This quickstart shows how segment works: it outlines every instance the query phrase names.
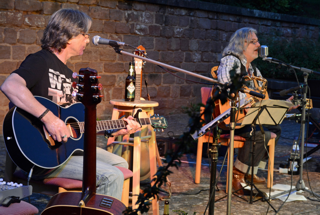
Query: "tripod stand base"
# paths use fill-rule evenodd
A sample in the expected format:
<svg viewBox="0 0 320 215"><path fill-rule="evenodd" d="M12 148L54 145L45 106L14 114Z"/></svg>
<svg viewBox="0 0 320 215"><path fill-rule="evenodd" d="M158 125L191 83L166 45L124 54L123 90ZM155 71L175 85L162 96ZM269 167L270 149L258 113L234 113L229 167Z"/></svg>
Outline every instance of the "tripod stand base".
<svg viewBox="0 0 320 215"><path fill-rule="evenodd" d="M272 196L271 195L269 199L274 199L280 196L282 196L286 194L287 194L291 193L289 194L291 195L297 191L305 191L319 198L320 198L320 195L315 193L314 193L306 187L305 186L304 182L303 180L299 181L298 180L296 187L290 190L287 190L280 193L276 194Z"/></svg>

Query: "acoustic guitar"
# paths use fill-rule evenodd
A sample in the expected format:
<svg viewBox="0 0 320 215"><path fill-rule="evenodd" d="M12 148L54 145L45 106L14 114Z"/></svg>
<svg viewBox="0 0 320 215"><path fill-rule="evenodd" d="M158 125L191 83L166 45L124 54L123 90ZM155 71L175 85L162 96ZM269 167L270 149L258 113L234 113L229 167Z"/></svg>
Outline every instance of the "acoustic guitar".
<svg viewBox="0 0 320 215"><path fill-rule="evenodd" d="M13 107L7 114L4 120L3 127L3 132L4 140L8 153L15 164L23 170L29 172L32 167L33 169L33 175L41 175L46 173L51 170L56 168L63 164L74 152L80 150L81 152L84 148L86 125L84 122L87 109L82 103L76 103L66 108L62 107L43 97L35 97L38 101L53 112L57 116L64 121L71 131L71 136L67 142L58 142L53 140L46 130L43 123L37 118L17 107ZM89 128L94 131L94 133L107 130L126 128L126 122L123 120L106 120L96 121L95 115L89 115L88 117L96 122L96 124ZM167 127L167 123L164 117L158 116L152 116L149 118L140 118L134 119L142 125L150 125L156 129L164 129ZM97 95L95 95L94 99L98 99Z"/></svg>
<svg viewBox="0 0 320 215"><path fill-rule="evenodd" d="M79 85L78 83L79 91L77 94L78 100L82 102L85 108L85 122L84 127L85 131L84 136L84 149L83 172L83 182L82 193L78 192L66 192L57 194L51 198L46 208L42 213L44 215L52 215L56 214L63 215L72 214L76 215L103 214L116 214L120 215L126 208L122 202L112 197L96 194L96 106L101 100L102 95L100 93L101 86L98 86L98 78L96 70L87 68L79 70Z"/></svg>

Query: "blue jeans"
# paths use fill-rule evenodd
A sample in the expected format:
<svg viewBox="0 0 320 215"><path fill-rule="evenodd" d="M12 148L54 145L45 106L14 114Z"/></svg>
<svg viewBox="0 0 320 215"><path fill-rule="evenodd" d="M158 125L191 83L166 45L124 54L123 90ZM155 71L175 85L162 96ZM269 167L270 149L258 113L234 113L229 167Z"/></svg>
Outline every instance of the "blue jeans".
<svg viewBox="0 0 320 215"><path fill-rule="evenodd" d="M117 168L114 166L118 166L128 168L128 164L126 160L119 156L97 147L97 160L96 183L97 188L95 193L111 196L116 198L120 200L121 198L122 190L124 179L123 173ZM47 178L51 178L55 177L68 178L73 179L82 180L83 168L83 156L81 155L75 154L64 164L50 173L44 177Z"/></svg>

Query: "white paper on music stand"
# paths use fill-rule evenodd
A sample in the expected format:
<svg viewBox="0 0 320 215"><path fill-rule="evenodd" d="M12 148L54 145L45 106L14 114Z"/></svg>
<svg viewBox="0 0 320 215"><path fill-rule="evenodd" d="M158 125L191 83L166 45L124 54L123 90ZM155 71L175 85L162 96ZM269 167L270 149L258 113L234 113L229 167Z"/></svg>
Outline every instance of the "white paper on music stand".
<svg viewBox="0 0 320 215"><path fill-rule="evenodd" d="M287 111L293 104L290 102L285 101L281 100L272 100L268 99L270 100L263 100L262 102L258 102L256 103L251 107L246 115L243 120L241 125L247 125L252 124L256 116L259 112L260 111L260 107L266 106L266 109L263 110L258 118L256 122L258 124L273 125L277 124L281 124Z"/></svg>

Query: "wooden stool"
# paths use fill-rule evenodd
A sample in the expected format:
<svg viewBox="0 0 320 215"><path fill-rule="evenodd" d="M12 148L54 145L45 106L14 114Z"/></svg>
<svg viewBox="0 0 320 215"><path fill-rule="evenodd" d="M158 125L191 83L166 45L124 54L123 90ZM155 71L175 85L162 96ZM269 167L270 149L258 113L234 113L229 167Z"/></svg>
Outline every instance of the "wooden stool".
<svg viewBox="0 0 320 215"><path fill-rule="evenodd" d="M140 160L141 154L141 141L147 138L148 140L149 155L150 171L150 180L155 174L157 170L156 157L156 137L155 132L151 129L151 135L146 137L141 136L141 131L135 133L133 141L133 162L132 169L133 173L132 184L132 207L133 209L137 208L136 202L140 191L140 166L141 158ZM126 114L126 116L131 115L138 109L141 109L147 116L154 115L154 110L153 108L159 106L158 102L143 100L136 101L132 102L127 102L123 100L119 99L109 101L113 105L112 120L118 120L122 112ZM153 214L159 214L159 207L157 199L153 199L152 204ZM114 143L114 138L108 138L108 145ZM129 141L128 138L124 141Z"/></svg>

